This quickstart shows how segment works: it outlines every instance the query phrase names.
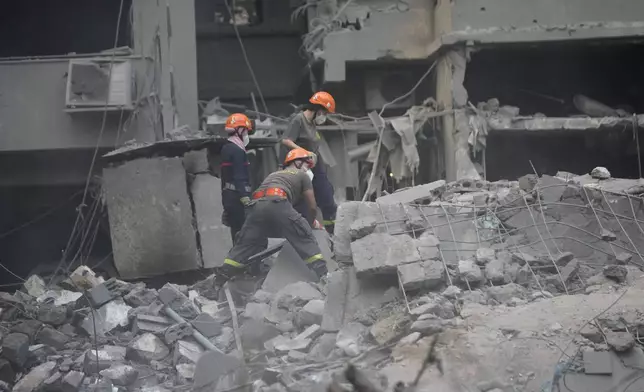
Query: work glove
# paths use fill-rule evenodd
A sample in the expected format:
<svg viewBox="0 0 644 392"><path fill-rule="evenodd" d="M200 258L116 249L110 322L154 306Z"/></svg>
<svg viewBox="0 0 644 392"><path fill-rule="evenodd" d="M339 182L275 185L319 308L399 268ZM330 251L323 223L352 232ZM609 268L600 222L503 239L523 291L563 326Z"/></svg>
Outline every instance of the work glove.
<svg viewBox="0 0 644 392"><path fill-rule="evenodd" d="M327 275L328 271L325 260L317 260L309 264L309 268L315 272L315 273L319 279L321 279Z"/></svg>
<svg viewBox="0 0 644 392"><path fill-rule="evenodd" d="M251 205L251 201L250 197L246 196L240 198L240 202L245 206L243 207L249 207Z"/></svg>
<svg viewBox="0 0 644 392"><path fill-rule="evenodd" d="M313 223L312 228L316 230L323 230L324 228L324 227L316 218Z"/></svg>
<svg viewBox="0 0 644 392"><path fill-rule="evenodd" d="M313 161L314 166L316 166L318 162L318 157L316 153L312 152L310 152L311 158Z"/></svg>

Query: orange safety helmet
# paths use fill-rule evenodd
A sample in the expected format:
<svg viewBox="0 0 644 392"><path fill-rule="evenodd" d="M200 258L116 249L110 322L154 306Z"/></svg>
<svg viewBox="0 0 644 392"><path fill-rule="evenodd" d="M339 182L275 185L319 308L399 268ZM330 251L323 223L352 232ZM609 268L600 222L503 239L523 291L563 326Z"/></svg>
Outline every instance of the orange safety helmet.
<svg viewBox="0 0 644 392"><path fill-rule="evenodd" d="M284 166L286 166L298 159L305 160L311 169L315 166L315 154L312 153L302 148L297 148L289 151L284 161Z"/></svg>
<svg viewBox="0 0 644 392"><path fill-rule="evenodd" d="M335 113L335 109L336 105L335 101L332 95L327 92L319 91L312 96L309 101L310 103L319 105L325 108L329 113Z"/></svg>
<svg viewBox="0 0 644 392"><path fill-rule="evenodd" d="M253 124L249 118L245 115L240 113L234 113L227 118L225 125L225 129L228 133L232 133L236 131L238 127L243 127L247 129L249 134L253 134Z"/></svg>

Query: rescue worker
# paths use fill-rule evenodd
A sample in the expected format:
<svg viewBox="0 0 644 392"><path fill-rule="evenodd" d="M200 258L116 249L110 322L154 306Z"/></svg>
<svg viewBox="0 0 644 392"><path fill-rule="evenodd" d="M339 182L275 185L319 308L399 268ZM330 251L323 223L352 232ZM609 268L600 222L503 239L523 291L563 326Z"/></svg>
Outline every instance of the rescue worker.
<svg viewBox="0 0 644 392"><path fill-rule="evenodd" d="M301 148L290 150L285 160L283 169L269 174L253 195L253 204L236 242L226 258L224 267L219 272L228 278L244 272L249 258L267 248L267 238L285 238L309 267L320 277L326 275L327 267L311 227L323 228L314 218L308 221L292 207L302 199L308 207L310 216L314 217L317 209L312 182L312 169L316 166L315 155Z"/></svg>
<svg viewBox="0 0 644 392"><path fill-rule="evenodd" d="M246 147L249 142L249 136L253 131L252 122L245 114L236 113L229 116L225 125L225 129L229 136L227 141L221 150L221 170L222 202L224 210L223 221L230 228L233 244L235 243L237 234L242 228L245 218L245 210L250 204L251 189L249 171L249 163L247 158Z"/></svg>
<svg viewBox="0 0 644 392"><path fill-rule="evenodd" d="M329 93L322 91L316 93L310 98L309 103L305 104L302 111L294 116L290 121L287 129L283 135L281 143L289 150L301 148L318 154L320 137L316 129L316 125L323 125L326 121L327 113L335 113L335 100ZM334 198L334 189L327 176L324 162L319 158L313 170L314 177L312 181L316 200L322 213L323 223L329 234L333 233L337 207ZM307 214L306 208L296 207L303 215Z"/></svg>

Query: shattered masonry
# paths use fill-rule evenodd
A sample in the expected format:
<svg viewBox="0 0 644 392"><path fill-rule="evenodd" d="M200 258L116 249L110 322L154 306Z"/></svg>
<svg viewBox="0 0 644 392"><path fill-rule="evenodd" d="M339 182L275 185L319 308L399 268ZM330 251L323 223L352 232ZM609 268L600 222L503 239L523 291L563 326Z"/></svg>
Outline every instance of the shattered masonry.
<svg viewBox="0 0 644 392"><path fill-rule="evenodd" d="M348 202L341 205L337 220L332 271L323 283L317 284L287 243L274 243L283 249L265 262L273 266L261 287L255 279L237 279L220 291L214 275L189 287L167 283L159 290L114 279L105 280L86 267L79 267L68 279L50 287L35 274L15 294L1 293L2 351L0 361L0 389L18 391L90 391L117 388L122 391L223 390L308 391L329 385L351 384L351 371L374 383L376 390L389 390L397 382L412 383L430 347L435 347L431 366L424 373L418 391L440 384L445 390L540 391L545 382L552 382L555 367L562 359L564 378L554 379L563 390L599 390L644 366L644 353L637 342L644 330L644 314L640 308L644 287L640 280L644 246L642 186L638 180L611 179L608 171L599 167L589 175L525 176L514 182L461 181L449 183L443 181L402 190L370 202ZM350 359L357 368L343 372ZM634 380L634 388L644 386L642 381Z"/></svg>

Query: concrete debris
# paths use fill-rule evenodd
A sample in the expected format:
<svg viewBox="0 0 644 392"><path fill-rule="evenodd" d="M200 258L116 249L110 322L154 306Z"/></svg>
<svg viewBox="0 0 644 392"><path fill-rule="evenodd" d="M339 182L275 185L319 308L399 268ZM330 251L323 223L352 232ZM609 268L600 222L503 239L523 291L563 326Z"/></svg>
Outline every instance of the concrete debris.
<svg viewBox="0 0 644 392"><path fill-rule="evenodd" d="M146 333L137 338L130 343L127 348L127 354L128 358L145 363L147 363L153 360L161 360L169 355L170 351L163 341L156 336L150 333Z"/></svg>
<svg viewBox="0 0 644 392"><path fill-rule="evenodd" d="M312 325L320 325L322 322L325 306L325 301L321 300L311 300L297 313L295 317L295 321L296 325L300 328L305 328Z"/></svg>
<svg viewBox="0 0 644 392"><path fill-rule="evenodd" d="M619 332L607 331L606 336L607 344L613 349L617 352L623 352L627 351L631 349L635 346L636 341L632 334L628 332Z"/></svg>
<svg viewBox="0 0 644 392"><path fill-rule="evenodd" d="M421 261L397 266L399 276L404 289L409 291L421 289L436 289L445 283L445 269L442 263L437 260L429 260L425 261Z"/></svg>
<svg viewBox="0 0 644 392"><path fill-rule="evenodd" d="M119 299L109 302L97 310L91 311L81 324L81 327L90 335L95 335L102 336L118 327L127 327L129 323L128 313L132 308L124 303L122 300Z"/></svg>
<svg viewBox="0 0 644 392"><path fill-rule="evenodd" d="M483 274L479 266L472 260L462 260L458 262L458 270L459 276L466 284L470 285L474 284L474 285L478 284L483 281Z"/></svg>
<svg viewBox="0 0 644 392"><path fill-rule="evenodd" d="M604 276L617 282L617 283L621 283L625 282L628 274L628 269L623 265L608 265L603 268L603 272Z"/></svg>
<svg viewBox="0 0 644 392"><path fill-rule="evenodd" d="M179 323L171 326L166 329L164 333L164 339L166 344L171 345L175 343L176 341L190 337L193 335L193 326L188 323Z"/></svg>
<svg viewBox="0 0 644 392"><path fill-rule="evenodd" d="M134 383L137 379L139 375L139 371L133 367L128 365L117 365L101 371L100 375L110 380L114 385L121 386L128 386Z"/></svg>
<svg viewBox="0 0 644 392"><path fill-rule="evenodd" d="M208 313L202 313L195 318L195 319L191 321L193 327L207 338L211 338L220 335L222 332L222 327L221 323Z"/></svg>
<svg viewBox="0 0 644 392"><path fill-rule="evenodd" d="M77 268L69 277L71 281L79 290L90 290L104 282L104 279L96 276L95 272L86 266L82 265Z"/></svg>
<svg viewBox="0 0 644 392"><path fill-rule="evenodd" d="M27 279L23 285L27 293L33 297L39 297L44 294L45 294L46 290L46 285L44 281L40 276L36 275L32 275Z"/></svg>
<svg viewBox="0 0 644 392"><path fill-rule="evenodd" d="M349 234L352 240L357 240L362 238L368 235L373 233L377 226L378 222L374 216L370 216L356 220L352 223L349 229Z"/></svg>
<svg viewBox="0 0 644 392"><path fill-rule="evenodd" d="M362 345L365 334L366 335L367 331L366 327L359 323L351 322L341 329L337 335L336 342L336 346L340 349L347 355L351 357L356 357L361 353L363 348Z"/></svg>
<svg viewBox="0 0 644 392"><path fill-rule="evenodd" d="M196 305L173 284L167 283L159 292L159 299L167 306L171 308L180 316L187 320L191 320L197 317L200 312Z"/></svg>
<svg viewBox="0 0 644 392"><path fill-rule="evenodd" d="M391 194L377 198L376 201L379 204L421 204L426 201L429 201L439 196L443 192L446 187L446 182L443 180L439 180L431 183L417 186L398 191L392 194Z"/></svg>
<svg viewBox="0 0 644 392"><path fill-rule="evenodd" d="M42 364L34 368L20 380L16 384L12 390L14 392L37 392L41 386L52 374L57 366L56 362L51 361Z"/></svg>
<svg viewBox="0 0 644 392"><path fill-rule="evenodd" d="M592 170L590 174L592 178L602 180L606 180L611 178L611 175L609 171L604 167L597 167Z"/></svg>
<svg viewBox="0 0 644 392"><path fill-rule="evenodd" d="M8 360L19 368L23 366L29 353L29 338L27 335L20 333L12 333L5 336L2 340L2 356Z"/></svg>

